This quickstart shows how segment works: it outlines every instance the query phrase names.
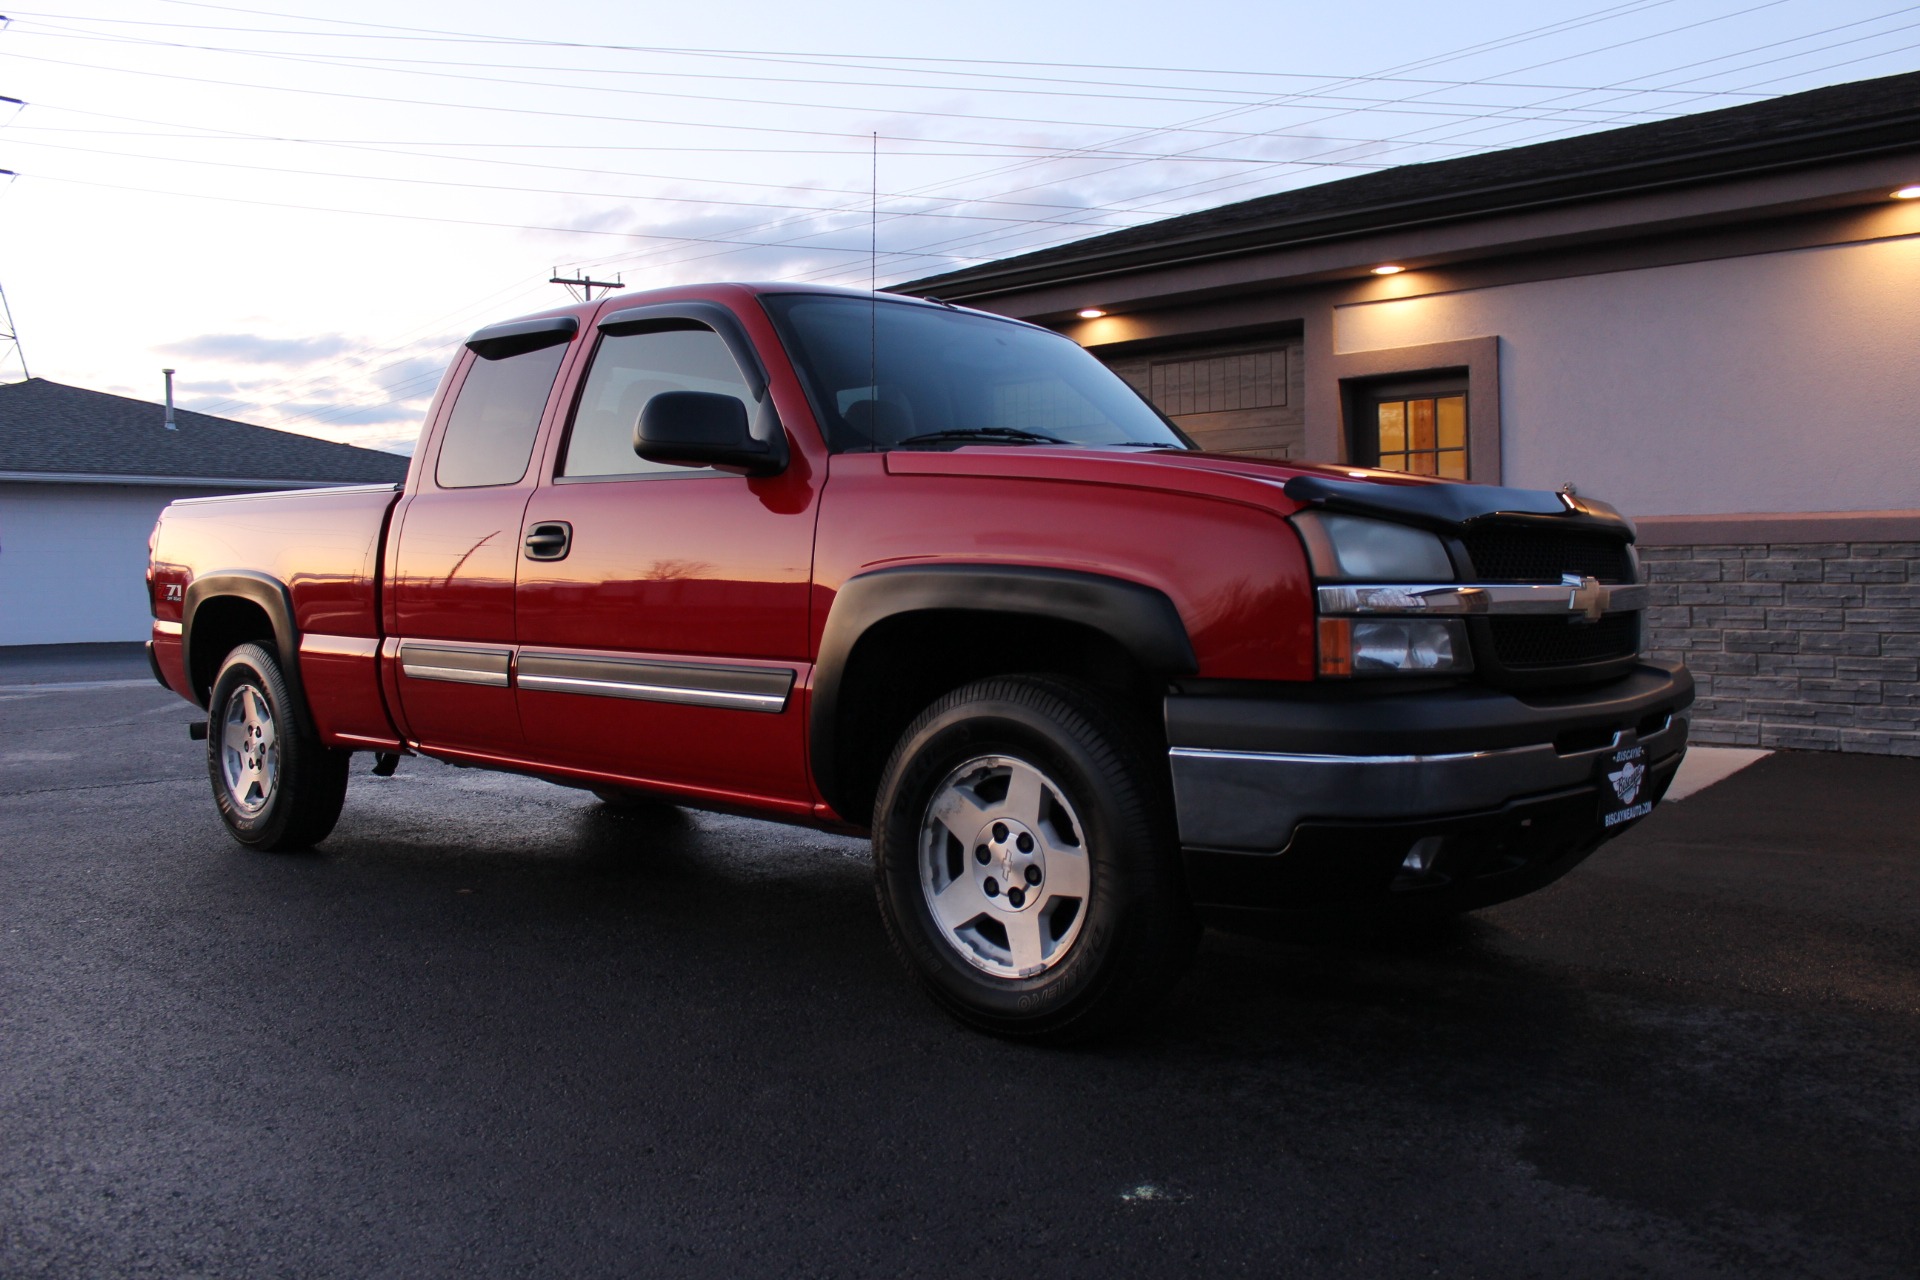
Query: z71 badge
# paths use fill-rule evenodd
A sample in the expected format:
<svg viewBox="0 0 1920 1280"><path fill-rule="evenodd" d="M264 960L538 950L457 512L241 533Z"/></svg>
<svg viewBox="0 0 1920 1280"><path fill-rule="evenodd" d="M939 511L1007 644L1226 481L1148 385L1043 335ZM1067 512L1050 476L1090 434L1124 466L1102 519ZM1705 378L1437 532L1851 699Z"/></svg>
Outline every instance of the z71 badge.
<svg viewBox="0 0 1920 1280"><path fill-rule="evenodd" d="M1652 800L1639 800L1646 777L1644 748L1637 743L1621 745L1607 755L1602 771L1607 790L1602 795L1602 824L1608 828L1644 816L1652 810Z"/></svg>

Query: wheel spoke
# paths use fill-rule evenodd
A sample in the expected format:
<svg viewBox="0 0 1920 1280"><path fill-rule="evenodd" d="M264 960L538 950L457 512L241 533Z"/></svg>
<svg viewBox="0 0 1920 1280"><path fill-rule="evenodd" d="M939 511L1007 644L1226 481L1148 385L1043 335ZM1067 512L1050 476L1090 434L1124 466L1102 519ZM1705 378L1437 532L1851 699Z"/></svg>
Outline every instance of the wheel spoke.
<svg viewBox="0 0 1920 1280"><path fill-rule="evenodd" d="M1008 815L1029 826L1038 826L1045 784L1039 773L1028 765L1015 761L1010 764L1008 787L1004 808Z"/></svg>
<svg viewBox="0 0 1920 1280"><path fill-rule="evenodd" d="M939 795L930 808L929 816L943 826L964 846L971 846L984 821L987 808L974 793L960 786L949 786Z"/></svg>
<svg viewBox="0 0 1920 1280"><path fill-rule="evenodd" d="M1046 893L1048 898L1058 897L1073 898L1085 901L1090 891L1089 861L1082 849L1063 849L1049 845L1046 858Z"/></svg>
<svg viewBox="0 0 1920 1280"><path fill-rule="evenodd" d="M1013 966L1019 976L1026 976L1041 969L1045 963L1040 914L1036 911L1030 910L999 917L1008 937Z"/></svg>
<svg viewBox="0 0 1920 1280"><path fill-rule="evenodd" d="M986 901L970 876L964 872L932 897L932 906L937 919L949 930L958 929L979 916L986 908Z"/></svg>
<svg viewBox="0 0 1920 1280"><path fill-rule="evenodd" d="M222 746L225 751L239 753L245 749L247 738L247 730L243 721L228 720L222 728Z"/></svg>

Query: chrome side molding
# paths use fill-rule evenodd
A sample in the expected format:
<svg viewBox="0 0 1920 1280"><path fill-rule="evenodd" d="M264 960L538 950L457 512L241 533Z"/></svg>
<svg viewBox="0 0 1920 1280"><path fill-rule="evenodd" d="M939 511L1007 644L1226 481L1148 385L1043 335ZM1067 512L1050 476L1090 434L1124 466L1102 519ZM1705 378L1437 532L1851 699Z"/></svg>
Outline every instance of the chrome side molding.
<svg viewBox="0 0 1920 1280"><path fill-rule="evenodd" d="M403 675L414 679L441 681L497 687L509 686L512 649L504 647L459 645L444 643L403 641L399 650L399 661Z"/></svg>
<svg viewBox="0 0 1920 1280"><path fill-rule="evenodd" d="M784 711L796 675L792 669L726 666L715 664L673 663L651 660L581 656L562 653L523 651L518 660L516 683L524 690L585 695L776 713Z"/></svg>

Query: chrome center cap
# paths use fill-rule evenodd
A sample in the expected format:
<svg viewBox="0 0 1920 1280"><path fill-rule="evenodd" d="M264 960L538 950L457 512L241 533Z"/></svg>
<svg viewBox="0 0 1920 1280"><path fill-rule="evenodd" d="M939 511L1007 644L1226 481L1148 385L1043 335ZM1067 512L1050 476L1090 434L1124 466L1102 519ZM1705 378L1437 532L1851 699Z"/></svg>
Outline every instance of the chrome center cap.
<svg viewBox="0 0 1920 1280"><path fill-rule="evenodd" d="M1040 900L1046 872L1043 846L1029 828L1015 820L1000 818L984 824L976 837L969 861L975 884L995 910L1018 912L1028 908Z"/></svg>

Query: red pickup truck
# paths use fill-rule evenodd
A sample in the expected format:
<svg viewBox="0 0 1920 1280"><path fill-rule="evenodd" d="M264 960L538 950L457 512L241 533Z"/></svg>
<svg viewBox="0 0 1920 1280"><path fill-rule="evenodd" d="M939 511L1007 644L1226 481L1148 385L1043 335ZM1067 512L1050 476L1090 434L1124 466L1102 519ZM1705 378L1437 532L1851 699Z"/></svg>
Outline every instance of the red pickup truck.
<svg viewBox="0 0 1920 1280"><path fill-rule="evenodd" d="M971 1025L1013 1036L1062 1040L1110 1025L1172 986L1208 912L1299 911L1429 915L1473 909L1542 887L1651 809L1681 762L1693 682L1684 669L1639 656L1645 596L1628 520L1587 498L1205 453L1087 352L1048 329L937 302L806 287L724 284L600 300L490 327L472 335L440 386L405 484L180 501L165 510L152 539L153 664L163 684L205 708L212 795L233 837L260 850L304 849L328 835L342 807L351 752L374 752L384 773L405 753L530 774L621 802L650 799L872 834L879 904L898 956L934 999Z"/></svg>

